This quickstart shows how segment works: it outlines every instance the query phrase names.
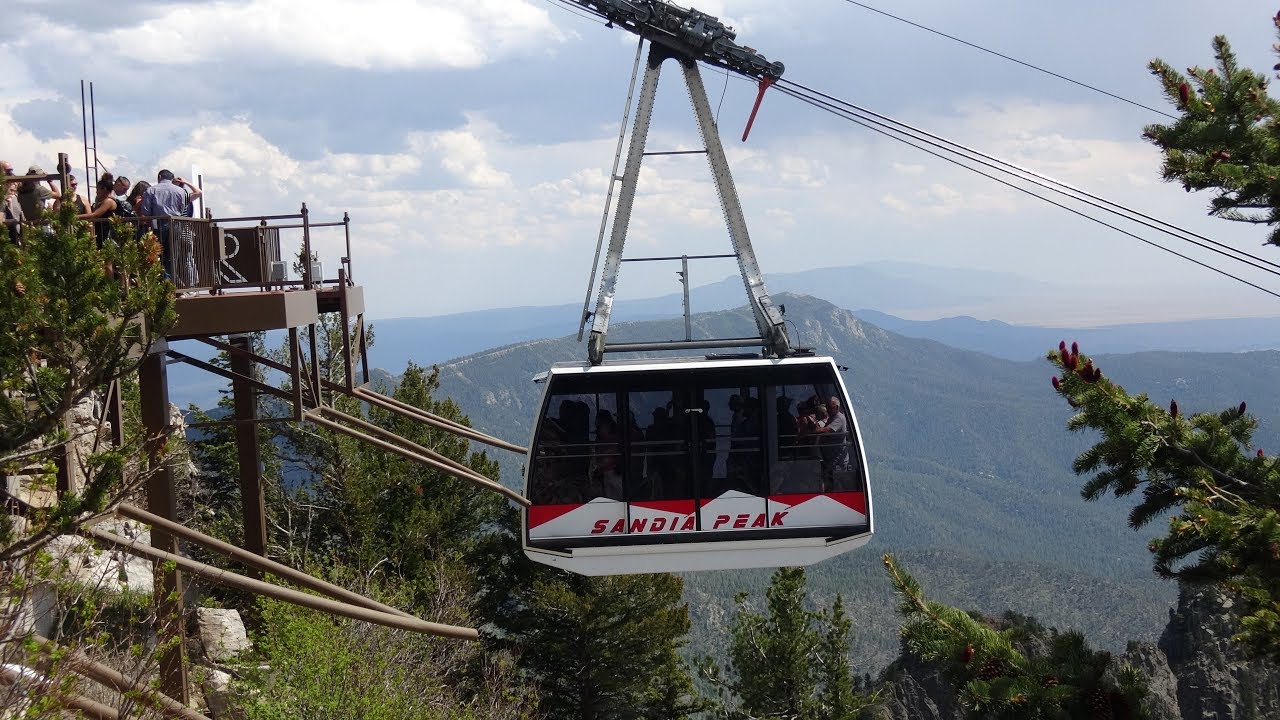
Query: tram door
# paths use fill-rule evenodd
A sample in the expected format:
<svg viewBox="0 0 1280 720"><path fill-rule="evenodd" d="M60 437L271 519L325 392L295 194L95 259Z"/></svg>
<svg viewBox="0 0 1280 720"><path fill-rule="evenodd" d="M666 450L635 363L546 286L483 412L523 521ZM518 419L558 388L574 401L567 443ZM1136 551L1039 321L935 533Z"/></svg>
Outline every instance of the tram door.
<svg viewBox="0 0 1280 720"><path fill-rule="evenodd" d="M639 431L631 434L628 499L633 507L638 504L655 509L693 514L697 510L697 531L746 529L766 511L766 463L763 451L764 416L759 391L757 387L671 385L630 390L627 399L629 413Z"/></svg>
<svg viewBox="0 0 1280 720"><path fill-rule="evenodd" d="M709 383L693 389L694 406L693 410L696 450L693 454L696 475L700 530L723 531L760 529L766 512L767 483L763 440L765 429L763 408L758 387Z"/></svg>

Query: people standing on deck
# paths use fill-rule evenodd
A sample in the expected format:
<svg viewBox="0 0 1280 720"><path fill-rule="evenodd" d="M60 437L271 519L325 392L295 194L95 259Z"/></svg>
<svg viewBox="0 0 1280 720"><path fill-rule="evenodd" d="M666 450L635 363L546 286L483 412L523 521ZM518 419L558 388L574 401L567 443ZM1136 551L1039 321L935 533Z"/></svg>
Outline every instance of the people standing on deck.
<svg viewBox="0 0 1280 720"><path fill-rule="evenodd" d="M5 182L0 190L0 218L11 242L20 244L21 234L21 225L24 219L23 210L18 200L18 183ZM9 176L14 175L12 165L7 161L0 160L0 176Z"/></svg>
<svg viewBox="0 0 1280 720"><path fill-rule="evenodd" d="M97 183L94 203L90 212L78 215L78 219L92 221L92 227L98 247L101 248L104 242L112 237L112 218L122 215L120 203L115 199L114 192L116 184L113 175L108 172L102 175Z"/></svg>
<svg viewBox="0 0 1280 720"><path fill-rule="evenodd" d="M138 181L128 193L126 197L126 203L133 208L135 216L141 216L141 206L145 193L150 187L150 183L143 181Z"/></svg>
<svg viewBox="0 0 1280 720"><path fill-rule="evenodd" d="M130 180L124 176L119 176L115 178L112 190L113 197L120 203L124 201L130 188Z"/></svg>
<svg viewBox="0 0 1280 720"><path fill-rule="evenodd" d="M53 208L56 212L60 207L64 197L69 193L73 195L72 202L77 214L82 214L90 212L90 206L78 192L78 182L74 174L68 174L68 187L64 188L64 192L55 197Z"/></svg>
<svg viewBox="0 0 1280 720"><path fill-rule="evenodd" d="M56 197L51 181L47 180L43 182L29 179L23 182L19 188L17 198L22 208L23 214L28 222L37 222L52 200ZM45 171L37 165L32 165L27 170L27 176L46 176Z"/></svg>
<svg viewBox="0 0 1280 720"><path fill-rule="evenodd" d="M200 192L181 178L176 178L170 170L162 169L157 175L157 183L149 187L144 193L139 216L154 219L154 227L161 242L162 260L166 274L181 286L188 287L196 283L193 239L189 234L176 238L171 236L171 218L181 218L186 214L190 195ZM175 278L175 266L179 272ZM192 192L188 192L185 188L191 188Z"/></svg>

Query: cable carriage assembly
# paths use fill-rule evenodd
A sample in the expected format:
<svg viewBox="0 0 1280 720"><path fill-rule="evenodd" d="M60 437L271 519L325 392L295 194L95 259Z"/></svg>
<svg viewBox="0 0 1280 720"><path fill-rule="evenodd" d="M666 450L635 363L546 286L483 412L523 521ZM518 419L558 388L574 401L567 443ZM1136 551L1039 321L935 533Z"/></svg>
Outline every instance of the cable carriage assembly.
<svg viewBox="0 0 1280 720"><path fill-rule="evenodd" d="M761 93L783 73L783 66L736 42L735 33L714 17L656 0L567 0L650 42L623 174L612 179L621 183L594 312L586 312L596 271L593 266L578 339L590 321L587 362L557 364L539 378L545 385L525 471L524 550L532 560L588 575L704 570L810 564L862 546L872 535L871 498L862 438L835 360L792 345L781 313L767 294L698 67L700 61L761 80ZM687 86L728 227L734 254L714 257L736 257L759 337L693 340L689 328L687 255L684 260L686 339L608 345L608 326L661 67L667 59L678 62ZM604 362L605 353L762 347L759 354Z"/></svg>

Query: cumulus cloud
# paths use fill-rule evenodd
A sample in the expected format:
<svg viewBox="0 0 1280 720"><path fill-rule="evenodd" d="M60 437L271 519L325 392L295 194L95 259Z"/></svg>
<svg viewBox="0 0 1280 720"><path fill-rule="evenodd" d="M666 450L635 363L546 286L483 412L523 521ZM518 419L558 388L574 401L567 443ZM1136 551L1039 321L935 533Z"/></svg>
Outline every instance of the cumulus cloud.
<svg viewBox="0 0 1280 720"><path fill-rule="evenodd" d="M53 6L23 5L18 16L33 31L17 44L30 48L37 40L42 46L91 48L90 56L99 57L103 51L130 62L157 62L179 67L247 56L283 61L361 69L397 70L477 67L514 54L533 51L562 38L544 9L527 0L473 0L463 3L440 0L367 0L357 5L339 0L217 0L208 3L154 5L145 16L130 12L132 23L104 23L93 28L77 28L64 22Z"/></svg>
<svg viewBox="0 0 1280 720"><path fill-rule="evenodd" d="M441 167L470 187L494 189L508 188L512 185L510 175L493 167L488 157L488 144L502 139L496 126L476 116L469 116L467 125L461 129L435 133L416 139L415 145L428 148L436 153Z"/></svg>

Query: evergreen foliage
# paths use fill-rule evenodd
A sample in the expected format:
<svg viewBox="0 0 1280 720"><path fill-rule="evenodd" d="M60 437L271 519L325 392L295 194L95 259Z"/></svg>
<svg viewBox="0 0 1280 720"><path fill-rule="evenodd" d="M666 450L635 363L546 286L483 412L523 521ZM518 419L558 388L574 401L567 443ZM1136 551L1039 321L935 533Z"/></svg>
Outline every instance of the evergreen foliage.
<svg viewBox="0 0 1280 720"><path fill-rule="evenodd" d="M903 616L902 639L906 651L922 661L939 664L958 691L959 700L973 718L1101 719L1146 717L1143 702L1147 690L1137 669L1127 665L1117 666L1109 654L1091 651L1081 634L1073 632L1052 635L1046 652L1035 652L1017 647L1028 625L1024 622L1000 629L966 612L926 599L917 581L901 569L890 554L882 559L899 598L899 613Z"/></svg>
<svg viewBox="0 0 1280 720"><path fill-rule="evenodd" d="M25 224L20 243L0 242L0 289L7 301L0 304L0 376L5 392L0 407L0 459L55 430L67 412L78 401L112 381L135 373L141 361L140 353L175 322L173 285L165 280L156 259L159 247L151 233L137 241L96 243L87 223L75 219L74 208L65 203L57 214L48 214L46 225Z"/></svg>
<svg viewBox="0 0 1280 720"><path fill-rule="evenodd" d="M234 417L234 399L230 390L221 390L219 401L212 413L193 406L188 409L187 420L189 425L199 424L201 428L193 433L188 446L191 458L201 473L200 480L181 488L180 512L186 512L185 522L192 528L243 546L243 532L239 475L239 453L236 434L237 426L228 420ZM272 441L273 432L256 432L265 490L272 491L278 489L282 466L280 455ZM269 397L255 393L258 418L271 417L276 404ZM220 352L210 361L211 365L230 371L230 362L227 352ZM250 350L255 353L264 352L264 333L250 335ZM254 364L251 378L262 383L266 378L261 366ZM217 562L216 555L211 554L205 562ZM199 547L190 549L199 553Z"/></svg>
<svg viewBox="0 0 1280 720"><path fill-rule="evenodd" d="M0 704L6 714L28 718L61 718L84 697L85 683L76 672L84 657L107 658L128 677L146 677L154 672L157 656L172 647L136 630L156 620L146 601L122 589L116 572L99 574L76 559L67 537L78 527L101 516L141 487L152 474L145 457L148 440L141 428L134 375L154 340L163 336L175 321L173 285L162 276L158 243L150 233L135 241L133 226L116 224L114 236L128 240L96 242L69 202L24 226L19 242L0 241L0 401L0 476L27 478L14 484L22 491L7 501L9 510L26 516L18 525L7 512L0 521L0 582L5 588L0 614L7 641L0 644L0 663L7 677L0 684ZM90 418L72 434L66 422L70 410L95 396L102 399L117 380L124 407L122 446L105 443L108 427L103 417ZM67 447L65 461L80 483L75 492L65 492L50 505L26 506L24 500L52 494L58 452ZM114 709L123 717L143 716L155 703L154 693L140 688L114 697ZM35 612L49 612L59 619L51 643L37 639L31 627Z"/></svg>
<svg viewBox="0 0 1280 720"><path fill-rule="evenodd" d="M1240 66L1225 36L1216 36L1213 41L1216 68L1191 67L1183 74L1161 59L1152 60L1148 67L1159 78L1164 94L1182 115L1170 125L1154 124L1147 127L1143 135L1160 148L1164 156L1162 175L1165 180L1181 183L1187 191L1211 189L1218 192L1210 203L1210 214L1230 220L1273 226L1268 242L1280 245L1280 200L1280 103L1268 94L1268 79L1261 73ZM1273 20L1280 29L1280 14Z"/></svg>
<svg viewBox="0 0 1280 720"><path fill-rule="evenodd" d="M1220 411L1185 415L1173 398L1167 409L1152 402L1145 394L1133 395L1104 376L1092 360L1064 342L1047 357L1063 374L1052 379L1053 386L1077 412L1067 423L1071 430L1092 429L1103 438L1079 456L1072 467L1080 475L1093 474L1080 491L1089 501L1110 493L1123 498L1141 489L1141 499L1131 512L1128 521L1135 530L1168 515L1168 532L1149 544L1155 571L1163 577L1217 585L1239 594L1245 601L1237 640L1259 654L1280 660L1280 465L1251 443L1259 421L1247 412L1246 403Z"/></svg>
<svg viewBox="0 0 1280 720"><path fill-rule="evenodd" d="M110 383L134 374L154 339L162 337L175 320L173 285L165 279L158 260L159 244L149 232L137 241L96 243L87 223L77 220L73 206L65 202L57 213L45 214L44 223L24 225L20 243L0 242L0 326L6 329L0 336L0 462L11 475L15 469L51 463L55 448L70 440L63 423L70 409L94 392L105 392ZM97 447L84 461L84 488L62 496L56 506L43 512L21 538L13 535L6 517L0 532L0 558L9 559L31 552L47 540L102 511L143 480L146 472L137 462L142 438L135 437L130 446L118 448ZM117 237L134 238L133 227L118 226Z"/></svg>
<svg viewBox="0 0 1280 720"><path fill-rule="evenodd" d="M779 568L772 576L765 594L766 615L751 610L748 594L740 592L734 600L737 610L729 631L729 671L723 674L715 663L707 659L703 669L708 678L730 694L719 711L730 719L851 720L874 699L864 693L848 659L851 623L845 614L841 597L837 596L830 610L809 610L806 600L806 576L803 567Z"/></svg>
<svg viewBox="0 0 1280 720"><path fill-rule="evenodd" d="M545 717L585 720L628 720L644 718L688 718L705 709L707 705L695 690L689 667L679 653L687 641L690 621L681 578L668 574L589 577L572 574L527 560L519 547L519 516L509 510L501 523L507 531L504 544L490 548L494 557L480 565L485 591L482 610L493 622L492 643L516 652L523 678L539 689L539 710Z"/></svg>

